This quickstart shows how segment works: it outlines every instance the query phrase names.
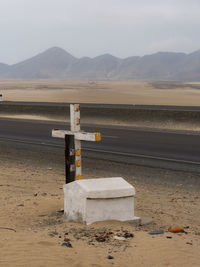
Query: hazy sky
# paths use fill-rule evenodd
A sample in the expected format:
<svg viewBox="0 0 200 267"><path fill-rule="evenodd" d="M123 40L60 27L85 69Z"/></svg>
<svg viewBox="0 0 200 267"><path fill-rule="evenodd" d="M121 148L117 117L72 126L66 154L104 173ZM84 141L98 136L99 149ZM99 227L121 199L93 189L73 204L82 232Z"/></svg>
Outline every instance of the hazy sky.
<svg viewBox="0 0 200 267"><path fill-rule="evenodd" d="M160 51L175 51L190 52L200 49L200 0L95 0L0 0L0 62L9 63L15 63L32 56L49 48L55 46L62 47L70 53L77 57L88 56L93 57L105 53L109 53L122 58L135 55L142 55Z"/></svg>

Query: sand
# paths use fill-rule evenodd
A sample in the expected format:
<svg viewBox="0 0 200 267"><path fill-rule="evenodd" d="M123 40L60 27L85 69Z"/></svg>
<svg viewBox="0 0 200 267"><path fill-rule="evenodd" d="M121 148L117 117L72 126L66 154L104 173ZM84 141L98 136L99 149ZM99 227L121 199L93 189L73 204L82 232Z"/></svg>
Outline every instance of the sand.
<svg viewBox="0 0 200 267"><path fill-rule="evenodd" d="M197 106L199 105L200 97L199 83L176 83L176 88L172 82L172 86L170 82L165 85L164 89L158 83L158 86L149 82L123 81L97 81L93 82L83 81L56 81L52 80L30 81L15 80L7 81L0 80L0 91L3 95L3 99L6 101L21 101L56 102L62 102L93 103L118 104L124 104L157 105L176 105ZM197 86L197 88L193 86Z"/></svg>
<svg viewBox="0 0 200 267"><path fill-rule="evenodd" d="M136 187L136 215L141 215L153 219L152 223L138 227L126 223L113 221L109 222L101 222L86 226L76 223L63 222L63 215L61 211L63 207L63 195L62 186L64 182L63 156L49 153L10 148L1 143L0 158L0 188L1 192L0 225L0 266L137 266L200 266L200 260L199 248L200 242L200 226L199 217L200 201L199 192L200 186L199 175L173 171L113 163L101 160L84 159L84 178L122 176ZM184 228L187 233L173 234L166 231L171 226L179 226ZM165 234L154 236L149 235L148 231L163 229ZM117 235L122 237L126 233L135 235L120 241L115 239ZM72 248L61 246L65 241L71 244ZM97 241L104 236L104 242ZM114 259L107 259L111 255Z"/></svg>
<svg viewBox="0 0 200 267"><path fill-rule="evenodd" d="M126 223L113 221L109 222L100 222L87 226L76 223L63 222L63 207L64 161L63 156L39 151L32 152L30 147L26 150L8 147L1 141L0 146L0 236L0 266L95 266L148 266L200 266L199 248L200 242L200 224L199 220L200 204L200 188L199 175L190 173L143 167L113 163L108 161L87 159L84 160L84 178L122 176L136 187L136 197L135 201L136 215L145 216L154 221L146 225L136 226ZM199 90L181 85L174 89L159 89L149 83L141 82L107 82L33 81L0 81L0 87L5 101L27 101L109 103L132 104L187 105L199 105ZM180 226L188 233L172 234L166 230L171 226ZM164 234L154 236L148 235L149 231L164 229ZM117 240L116 236L122 237L126 234L130 236L124 240ZM65 242L69 242L73 248L61 246ZM107 259L110 255L114 259Z"/></svg>

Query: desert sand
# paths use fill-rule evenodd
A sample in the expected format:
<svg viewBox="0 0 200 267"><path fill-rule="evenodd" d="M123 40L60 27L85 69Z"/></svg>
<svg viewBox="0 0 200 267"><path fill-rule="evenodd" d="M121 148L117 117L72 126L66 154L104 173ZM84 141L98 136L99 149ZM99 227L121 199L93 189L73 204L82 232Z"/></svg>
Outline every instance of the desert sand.
<svg viewBox="0 0 200 267"><path fill-rule="evenodd" d="M122 176L136 187L136 215L146 216L154 221L143 226L136 226L126 223L116 221L95 223L88 226L76 223L64 222L62 213L63 205L64 163L63 156L50 153L22 149L18 147L12 148L2 143L0 153L0 188L1 192L0 225L0 266L106 266L200 266L200 260L199 248L200 242L200 228L199 215L200 203L199 190L200 186L199 175L131 165L128 169L127 165L100 160L84 159L84 178ZM171 226L180 226L188 233L172 234L166 230ZM164 234L158 235L149 235L149 231L164 229ZM62 246L63 242L70 242L72 248ZM123 237L126 233L129 237L117 241L116 236ZM107 258L112 255L112 259Z"/></svg>
<svg viewBox="0 0 200 267"><path fill-rule="evenodd" d="M94 103L117 104L150 105L175 105L198 106L200 99L200 87L199 83L176 83L175 85L171 82L165 83L164 87L158 83L130 81L56 81L52 80L30 81L13 80L4 81L0 80L0 91L3 95L3 99L6 101L17 101L60 102Z"/></svg>
<svg viewBox="0 0 200 267"><path fill-rule="evenodd" d="M199 174L168 170L116 163L102 160L84 159L83 165L84 178L88 178L121 176L136 187L135 209L138 216L144 216L150 219L150 223L138 226L116 221L100 222L87 226L81 224L63 221L63 205L64 163L63 156L38 150L33 150L29 147L25 148L5 145L2 141L0 147L0 188L1 192L0 225L0 266L95 266L146 266L200 266L200 260L199 248L200 242L200 224L199 220L200 204L199 190L200 190ZM199 90L188 87L182 87L170 89L159 89L146 82L102 82L14 81L0 81L0 91L6 101L36 101L59 102L140 104L191 105L199 105ZM178 226L184 229L185 233L172 234L167 231L170 226ZM164 230L164 234L156 235L148 234L153 230ZM73 247L61 246L67 242Z"/></svg>

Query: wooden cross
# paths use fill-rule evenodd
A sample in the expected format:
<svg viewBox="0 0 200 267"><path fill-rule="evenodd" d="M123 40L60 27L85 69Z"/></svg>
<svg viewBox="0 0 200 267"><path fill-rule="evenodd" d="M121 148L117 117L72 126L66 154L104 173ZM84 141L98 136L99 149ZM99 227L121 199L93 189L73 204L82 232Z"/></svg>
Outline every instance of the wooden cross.
<svg viewBox="0 0 200 267"><path fill-rule="evenodd" d="M80 126L80 105L78 104L70 104L70 117L71 131L54 129L52 131L52 137L60 138L64 138L65 140L65 150L66 172L66 183L68 183L73 181L82 179L82 171L81 150L81 141L101 141L101 134L99 133L89 133L81 131Z"/></svg>

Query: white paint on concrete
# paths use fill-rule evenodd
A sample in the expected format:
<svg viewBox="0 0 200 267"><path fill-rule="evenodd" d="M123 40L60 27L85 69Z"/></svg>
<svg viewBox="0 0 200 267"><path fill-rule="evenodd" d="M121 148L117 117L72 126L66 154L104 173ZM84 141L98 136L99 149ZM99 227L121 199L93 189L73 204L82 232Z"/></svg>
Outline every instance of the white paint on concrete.
<svg viewBox="0 0 200 267"><path fill-rule="evenodd" d="M80 187L81 186L85 193L86 198L116 198L129 196L133 196L135 195L135 191L134 187L124 180L124 179L120 177L117 177L113 178L108 178L90 179L84 180L79 182Z"/></svg>
<svg viewBox="0 0 200 267"><path fill-rule="evenodd" d="M67 221L73 221L85 223L90 224L97 221L114 220L125 221L129 221L138 220L139 218L134 216L134 200L135 190L133 186L128 183L121 177L114 178L103 178L83 180L75 181L71 183L67 184L63 186L64 192L64 211L65 217Z"/></svg>

